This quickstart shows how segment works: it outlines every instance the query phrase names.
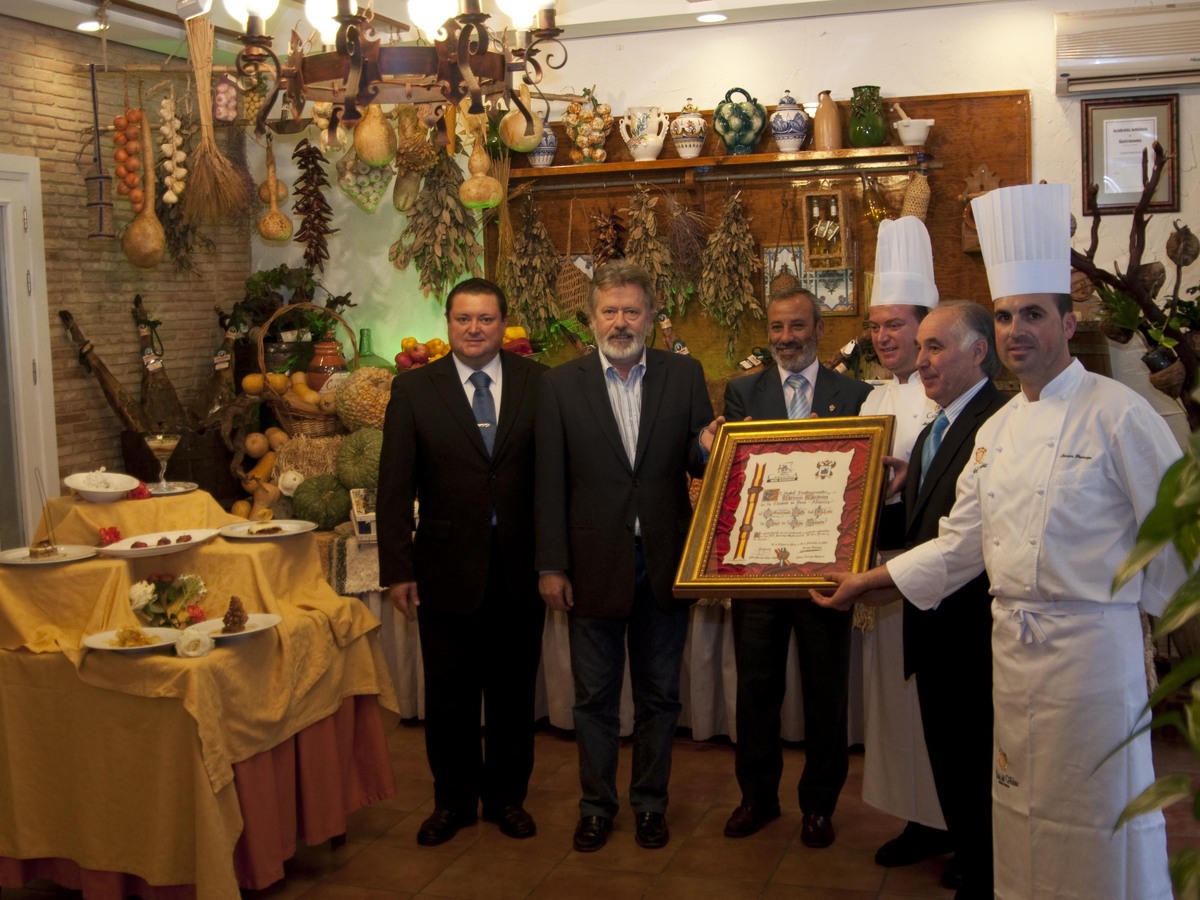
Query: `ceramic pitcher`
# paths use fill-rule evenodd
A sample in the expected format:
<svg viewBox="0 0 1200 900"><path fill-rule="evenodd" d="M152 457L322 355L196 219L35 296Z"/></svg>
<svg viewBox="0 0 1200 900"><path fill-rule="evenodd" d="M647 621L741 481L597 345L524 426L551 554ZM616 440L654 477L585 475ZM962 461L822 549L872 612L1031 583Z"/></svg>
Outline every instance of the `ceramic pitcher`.
<svg viewBox="0 0 1200 900"><path fill-rule="evenodd" d="M657 158L661 150L668 131L669 119L658 106L629 106L627 113L620 121L620 130L634 160L652 160Z"/></svg>

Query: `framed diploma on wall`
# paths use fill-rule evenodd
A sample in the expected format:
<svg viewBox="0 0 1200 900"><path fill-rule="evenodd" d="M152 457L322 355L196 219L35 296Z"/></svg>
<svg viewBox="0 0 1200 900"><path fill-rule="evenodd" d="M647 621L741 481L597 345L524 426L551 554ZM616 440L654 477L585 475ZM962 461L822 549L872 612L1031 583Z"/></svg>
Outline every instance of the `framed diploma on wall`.
<svg viewBox="0 0 1200 900"><path fill-rule="evenodd" d="M1082 99L1081 103L1082 125L1083 211L1085 215L1131 214L1140 199L1144 188L1143 171L1148 178L1154 162L1153 144L1160 144L1168 158L1148 207L1147 213L1180 211L1178 94L1129 98ZM1088 187L1092 184L1097 188L1094 203Z"/></svg>
<svg viewBox="0 0 1200 900"><path fill-rule="evenodd" d="M832 572L864 572L873 561L876 526L887 483L883 457L891 452L894 426L893 416L852 417L725 423L718 431L695 509L673 591L679 597L787 598L802 597L808 588L833 588Z"/></svg>

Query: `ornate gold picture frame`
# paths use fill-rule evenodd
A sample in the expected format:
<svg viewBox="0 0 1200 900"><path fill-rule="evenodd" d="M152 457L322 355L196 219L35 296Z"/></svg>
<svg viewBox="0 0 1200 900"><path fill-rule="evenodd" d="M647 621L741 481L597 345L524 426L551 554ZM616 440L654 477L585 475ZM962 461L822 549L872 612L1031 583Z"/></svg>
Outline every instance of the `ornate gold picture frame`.
<svg viewBox="0 0 1200 900"><path fill-rule="evenodd" d="M673 593L680 597L783 598L802 597L809 588L832 588L831 573L843 571L863 572L872 564L876 526L886 485L883 457L891 451L894 426L893 416L852 417L724 423L716 437L677 574Z"/></svg>

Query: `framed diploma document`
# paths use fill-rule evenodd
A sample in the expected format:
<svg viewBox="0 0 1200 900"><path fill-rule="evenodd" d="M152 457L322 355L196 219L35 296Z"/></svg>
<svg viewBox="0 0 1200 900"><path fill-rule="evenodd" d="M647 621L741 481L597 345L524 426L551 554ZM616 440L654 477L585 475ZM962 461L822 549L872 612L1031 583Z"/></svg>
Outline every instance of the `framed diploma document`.
<svg viewBox="0 0 1200 900"><path fill-rule="evenodd" d="M717 433L673 590L677 597L790 598L802 597L807 589L833 587L829 573L867 570L873 559L875 531L887 481L882 458L891 451L894 421L891 415L725 423Z"/></svg>

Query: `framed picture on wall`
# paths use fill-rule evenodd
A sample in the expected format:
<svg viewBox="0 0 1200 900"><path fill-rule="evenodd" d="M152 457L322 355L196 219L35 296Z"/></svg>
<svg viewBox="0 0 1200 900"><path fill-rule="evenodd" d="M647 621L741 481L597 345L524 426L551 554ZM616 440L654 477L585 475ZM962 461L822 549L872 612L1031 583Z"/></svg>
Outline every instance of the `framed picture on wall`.
<svg viewBox="0 0 1200 900"><path fill-rule="evenodd" d="M817 296L818 305L823 316L841 316L856 315L857 309L854 287L854 271L850 268L814 270L805 269L802 247L794 245L762 246L764 298L770 298L773 279L785 272L799 279L801 287Z"/></svg>
<svg viewBox="0 0 1200 900"><path fill-rule="evenodd" d="M1154 158L1152 147L1155 142L1160 144L1168 157L1147 212L1175 212L1180 210L1179 170L1177 153L1179 129L1178 114L1178 94L1152 97L1085 99L1081 101L1082 127L1083 209L1084 215L1131 214L1141 198L1144 183L1143 174L1149 176ZM1093 203L1089 188L1094 184L1098 189Z"/></svg>

